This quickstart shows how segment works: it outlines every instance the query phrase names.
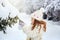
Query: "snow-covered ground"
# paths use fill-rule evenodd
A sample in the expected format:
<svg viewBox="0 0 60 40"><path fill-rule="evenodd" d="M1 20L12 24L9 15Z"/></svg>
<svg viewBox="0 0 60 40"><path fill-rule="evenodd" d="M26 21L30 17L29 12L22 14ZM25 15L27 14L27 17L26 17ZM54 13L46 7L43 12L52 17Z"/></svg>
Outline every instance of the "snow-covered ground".
<svg viewBox="0 0 60 40"><path fill-rule="evenodd" d="M24 31L19 29L20 27L18 23L13 26L12 26L12 28L9 27L7 27L7 30L6 30L7 34L3 34L3 32L0 31L0 40L26 40L26 38L27 37L26 34L23 32ZM0 17L2 17L4 18L8 16L9 12L11 12L11 17L14 17L15 16L18 15L21 20L23 20L26 24L30 24L28 23L30 21L29 16L24 13L19 13L19 11L10 4L7 2L4 3L8 5L5 5L5 7L2 7L2 5L0 4ZM60 25L58 25L58 23L55 23L56 22L48 21L48 20L45 21L47 22L47 32L43 33L43 40L60 40ZM0 2L1 3L1 2Z"/></svg>
<svg viewBox="0 0 60 40"><path fill-rule="evenodd" d="M57 24L59 23L55 23L51 21L49 22L50 21L46 21L47 23L47 31L48 32L44 33L43 38L43 40L60 40L60 34L59 36L60 32L60 25Z"/></svg>

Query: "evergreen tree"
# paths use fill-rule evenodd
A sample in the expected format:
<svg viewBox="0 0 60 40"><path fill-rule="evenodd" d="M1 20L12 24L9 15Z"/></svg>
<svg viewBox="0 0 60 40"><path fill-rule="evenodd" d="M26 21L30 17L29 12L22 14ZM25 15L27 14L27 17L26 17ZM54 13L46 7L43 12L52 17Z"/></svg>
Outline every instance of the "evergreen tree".
<svg viewBox="0 0 60 40"><path fill-rule="evenodd" d="M10 17L10 13L8 16L9 17L5 19L1 17L0 18L0 31L3 31L3 33L6 33L6 29L8 25L10 28L12 24L13 26L16 22L17 23L18 18L19 20L18 16L13 17L15 18Z"/></svg>

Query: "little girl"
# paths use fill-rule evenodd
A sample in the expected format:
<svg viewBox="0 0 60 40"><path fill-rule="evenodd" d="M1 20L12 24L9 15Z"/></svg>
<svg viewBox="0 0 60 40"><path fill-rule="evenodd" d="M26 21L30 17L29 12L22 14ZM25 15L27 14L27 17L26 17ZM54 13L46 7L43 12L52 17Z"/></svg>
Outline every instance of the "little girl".
<svg viewBox="0 0 60 40"><path fill-rule="evenodd" d="M43 16L44 8L41 8L41 9L31 14L31 24L27 25L24 25L23 29L24 33L28 34L27 35L27 40L42 40L42 33L43 31L46 32L46 23L43 18Z"/></svg>

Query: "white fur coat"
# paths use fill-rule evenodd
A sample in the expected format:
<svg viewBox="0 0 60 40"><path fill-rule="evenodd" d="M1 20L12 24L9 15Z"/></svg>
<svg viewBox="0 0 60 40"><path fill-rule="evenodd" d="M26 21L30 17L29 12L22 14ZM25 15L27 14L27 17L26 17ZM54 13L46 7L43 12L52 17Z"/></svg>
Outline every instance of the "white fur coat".
<svg viewBox="0 0 60 40"><path fill-rule="evenodd" d="M28 34L27 35L27 40L42 40L42 34L43 30L41 29L39 33L39 27L36 26L34 29L35 30L31 30L32 25L25 25L23 28L24 33Z"/></svg>

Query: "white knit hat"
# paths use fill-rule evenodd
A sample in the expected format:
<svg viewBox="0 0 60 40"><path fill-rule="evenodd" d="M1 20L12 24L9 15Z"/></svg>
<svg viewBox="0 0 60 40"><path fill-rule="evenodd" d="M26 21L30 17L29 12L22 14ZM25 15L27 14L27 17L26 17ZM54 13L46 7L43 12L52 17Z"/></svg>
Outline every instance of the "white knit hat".
<svg viewBox="0 0 60 40"><path fill-rule="evenodd" d="M43 12L45 11L44 8L40 8L40 10L38 10L31 14L31 17L36 19L40 21L41 20L43 20Z"/></svg>

